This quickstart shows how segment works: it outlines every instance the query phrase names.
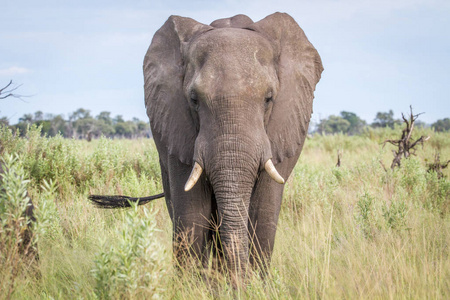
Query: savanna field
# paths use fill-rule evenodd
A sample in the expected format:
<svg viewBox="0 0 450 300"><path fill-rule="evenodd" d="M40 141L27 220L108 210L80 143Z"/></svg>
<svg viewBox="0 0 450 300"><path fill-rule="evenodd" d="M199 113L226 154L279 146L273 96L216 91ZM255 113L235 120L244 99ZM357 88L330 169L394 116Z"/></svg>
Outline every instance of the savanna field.
<svg viewBox="0 0 450 300"><path fill-rule="evenodd" d="M23 138L3 126L0 130L1 154L4 170L0 208L0 299L25 299L235 299L448 299L450 295L450 168L444 169L442 178L435 172L427 172L429 163L433 162L438 151L442 162L450 160L450 132L438 133L428 129L415 129L413 136L429 135L430 139L417 149L416 156L403 160L400 168L390 170L393 146L381 144L387 138L399 138L401 127L394 129L369 129L359 136L333 135L315 135L307 139L299 161L286 184L277 233L274 253L268 276L263 280L256 274L250 274L244 286L234 290L223 275L215 273L212 269L200 272L194 268L177 272L173 265L172 252L171 222L163 199L131 209L100 210L87 200L89 194L118 194L134 196L147 196L162 192L157 151L151 139L128 140L103 138L91 141L41 137L39 128L31 128ZM25 226L22 211L27 202L26 191L34 203L37 221L33 225L33 247L37 249L38 258L18 254L17 238ZM341 167L336 167L338 150L341 154Z"/></svg>

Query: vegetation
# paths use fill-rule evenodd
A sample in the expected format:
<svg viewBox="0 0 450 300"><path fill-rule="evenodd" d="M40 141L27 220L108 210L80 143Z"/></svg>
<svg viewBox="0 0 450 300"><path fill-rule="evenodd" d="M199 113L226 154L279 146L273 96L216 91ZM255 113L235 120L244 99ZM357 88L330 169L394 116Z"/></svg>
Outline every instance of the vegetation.
<svg viewBox="0 0 450 300"><path fill-rule="evenodd" d="M66 120L63 115L44 114L42 111L38 111L33 114L26 114L22 116L17 124L11 125L6 117L0 117L0 125L9 126L14 130L19 129L21 133L26 132L27 128L31 125L41 126L41 134L51 137L58 135L68 138L85 139L99 138L103 136L111 138L139 138L152 136L148 122L134 118L131 120L125 121L121 115L112 117L110 112L106 111L100 112L96 117L92 116L89 110L81 108L69 115ZM393 129L402 124L402 120L398 119L394 119L394 113L391 109L389 112L378 112L373 122L369 124L353 112L341 111L339 115L331 115L325 119L321 119L315 126L311 126L311 133L328 134L332 134L341 133L349 135L359 135L372 128L389 128ZM450 119L446 118L429 125L418 120L414 123L416 127L424 127L431 126L435 131L444 132L450 130ZM23 97L12 93L12 97Z"/></svg>
<svg viewBox="0 0 450 300"><path fill-rule="evenodd" d="M394 119L394 112L390 109L389 112L379 112L377 113L373 123L372 124L373 127L387 127L394 128L395 124L399 124L401 122L398 120Z"/></svg>
<svg viewBox="0 0 450 300"><path fill-rule="evenodd" d="M345 111L341 111L340 116L331 115L326 119L321 120L317 127L316 131L322 134L345 133L351 135L360 134L366 126L366 122L358 117L355 113Z"/></svg>
<svg viewBox="0 0 450 300"><path fill-rule="evenodd" d="M52 137L58 135L68 138L85 139L99 138L100 136L120 138L129 138L150 137L151 133L149 124L134 117L131 121L125 121L120 114L113 118L110 112L104 111L93 117L88 110L81 108L70 114L67 120L61 115L44 114L42 111L38 111L33 114L26 114L22 116L17 124L11 126L12 129L19 129L21 133L25 133L28 127L31 125L41 126L41 134ZM4 117L0 119L0 124L9 125L8 120Z"/></svg>
<svg viewBox="0 0 450 300"><path fill-rule="evenodd" d="M403 120L394 118L394 112L390 110L387 112L377 112L374 121L370 124L368 124L353 112L342 111L338 116L333 115L321 120L312 130L313 133L326 134L332 134L341 133L349 135L357 135L362 134L366 131L375 128L389 128L394 129L402 124ZM438 120L430 125L418 120L415 121L415 127L430 127L439 132L450 131L450 118L443 118L445 119Z"/></svg>
<svg viewBox="0 0 450 300"><path fill-rule="evenodd" d="M445 131L449 131L450 129L450 118L445 118L443 119L437 120L436 122L431 125L435 130L436 131L441 132Z"/></svg>
<svg viewBox="0 0 450 300"><path fill-rule="evenodd" d="M1 158L15 170L7 173L13 183L2 187L11 190L15 185L17 192L8 192L8 199L2 196L0 234L2 243L16 230L7 225L7 218L20 217L20 213L10 213L14 205L5 203L25 203L23 190L26 188L36 207L38 219L34 239L40 260L31 262L3 244L0 253L0 298L104 299L131 298L195 299L230 298L265 298L286 299L319 298L325 299L346 298L378 299L383 298L446 299L450 293L450 169L442 169L442 179L433 171L428 172L427 161L433 161L437 150L442 160L450 159L450 134L417 127L413 137L424 135L431 136L422 149L418 148L415 156L403 160L400 168L385 171L378 161L392 161L391 145L381 146L385 138L398 138L398 130L387 128L371 129L358 136L334 135L316 135L306 141L302 155L287 183L279 221L273 260L266 279L262 281L257 274L250 275L244 288L233 290L223 276L208 269L200 273L196 270L176 270L171 255L171 224L164 201L158 200L144 206L121 210L99 210L87 201L88 194L124 194L138 196L155 194L162 191L157 152L151 139L113 140L104 137L89 143L84 140L65 139L60 136L41 137L41 128L32 126L23 136L3 126L0 130ZM341 150L341 167L335 167L337 149Z"/></svg>

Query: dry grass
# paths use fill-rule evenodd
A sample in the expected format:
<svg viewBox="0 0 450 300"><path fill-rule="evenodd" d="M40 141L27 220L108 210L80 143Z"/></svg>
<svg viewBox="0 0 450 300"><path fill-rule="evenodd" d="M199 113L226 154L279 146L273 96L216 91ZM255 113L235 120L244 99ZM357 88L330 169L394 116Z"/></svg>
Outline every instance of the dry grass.
<svg viewBox="0 0 450 300"><path fill-rule="evenodd" d="M32 131L27 139L19 139L2 131L0 135L5 151L19 153L31 180L29 192L38 207L50 197L41 190L42 181L52 179L57 186L51 197L54 207L45 232L38 238L40 277L24 270L15 280L12 298L141 298L186 299L240 298L247 299L359 298L368 299L447 299L450 294L450 261L449 257L450 229L450 170L445 169L446 179L438 179L435 173L427 173L426 162L433 159L436 151L440 151L442 159L450 159L450 133L425 132L432 137L415 157L403 162L401 169L385 172L379 161L389 165L392 160L391 148L379 144L385 139L395 135L395 130L368 131L362 136L316 136L307 140L300 160L287 183L278 228L274 254L268 277L263 281L256 273L249 276L243 288L233 289L223 275L207 271L187 270L176 272L172 265L171 242L171 223L163 200L147 205L149 218L142 208L138 210L101 211L90 205L86 199L89 193L145 195L161 192L157 154L152 140L97 140L90 143L54 138L45 140ZM339 148L343 152L341 168L335 167ZM100 278L99 268L116 279ZM101 293L102 288L117 292L107 295ZM147 234L152 237L146 240L141 234ZM151 248L151 253L139 251ZM107 257L115 261L101 261ZM110 273L120 269L122 273Z"/></svg>

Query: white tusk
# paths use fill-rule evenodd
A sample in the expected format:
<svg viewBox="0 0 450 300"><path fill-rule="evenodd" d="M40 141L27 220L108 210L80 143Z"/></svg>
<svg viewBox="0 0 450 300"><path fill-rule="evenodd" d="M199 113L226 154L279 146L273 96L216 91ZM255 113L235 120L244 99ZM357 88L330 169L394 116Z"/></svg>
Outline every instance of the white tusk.
<svg viewBox="0 0 450 300"><path fill-rule="evenodd" d="M275 167L271 159L269 159L265 164L265 169L272 179L273 179L278 183L283 184L286 182L278 172Z"/></svg>
<svg viewBox="0 0 450 300"><path fill-rule="evenodd" d="M188 181L186 182L184 190L187 192L188 191L192 189L192 188L197 182L201 175L203 171L202 167L201 167L196 161L189 177Z"/></svg>

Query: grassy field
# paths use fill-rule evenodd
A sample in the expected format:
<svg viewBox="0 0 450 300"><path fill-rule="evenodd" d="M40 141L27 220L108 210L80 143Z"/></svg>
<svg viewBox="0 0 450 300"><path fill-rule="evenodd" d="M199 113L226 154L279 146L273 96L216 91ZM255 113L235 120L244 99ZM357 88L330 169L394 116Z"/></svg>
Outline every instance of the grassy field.
<svg viewBox="0 0 450 300"><path fill-rule="evenodd" d="M147 205L126 210L99 210L87 201L89 193L101 194L150 195L162 192L157 153L152 140L95 140L91 142L53 138L41 138L38 129L31 129L25 138L19 138L3 127L0 131L1 156L10 169L3 183L6 193L1 194L0 217L0 298L27 299L116 299L120 298L205 299L215 298L274 299L448 299L450 295L450 170L445 169L444 174L447 178L439 179L435 172L427 173L427 163L434 161L435 152L439 150L442 161L450 159L450 133L435 133L430 130L418 129L414 136L424 134L432 136L423 148L418 147L417 156L402 161L402 168L386 172L381 165L380 160L388 167L392 160L391 145L382 146L381 141L399 136L400 129L368 130L361 136L316 136L307 139L303 153L293 173L287 182L279 221L274 254L268 277L264 281L255 274L250 277L245 287L235 290L218 274L213 288L194 269L178 273L173 267L171 253L171 224L163 199ZM35 204L38 221L34 229L39 261L21 258L11 237L25 225L17 221L21 215L6 201L19 205L26 200L23 192L25 187ZM335 167L338 149L342 152L341 168Z"/></svg>

